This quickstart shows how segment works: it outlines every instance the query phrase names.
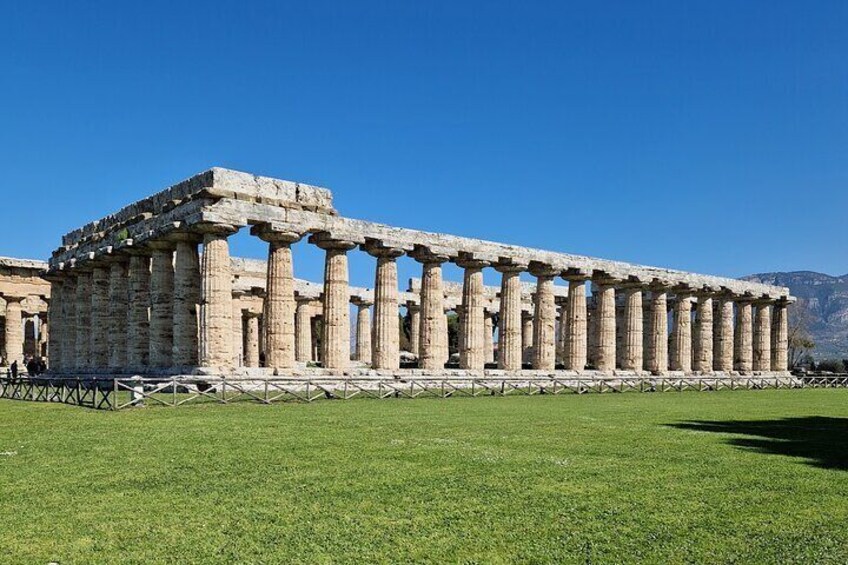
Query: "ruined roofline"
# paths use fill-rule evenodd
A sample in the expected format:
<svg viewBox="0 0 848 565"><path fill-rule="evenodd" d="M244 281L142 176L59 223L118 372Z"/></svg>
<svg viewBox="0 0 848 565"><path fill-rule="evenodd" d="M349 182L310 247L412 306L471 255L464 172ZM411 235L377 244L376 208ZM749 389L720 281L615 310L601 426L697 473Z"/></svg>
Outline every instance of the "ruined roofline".
<svg viewBox="0 0 848 565"><path fill-rule="evenodd" d="M335 213L332 202L332 194L329 189L298 182L276 179L219 167L213 167L143 199L124 207L113 213L66 234L62 238L62 243L65 247L76 245L88 238L109 230L118 230L139 221L169 210L183 203L200 198L207 198L213 201L220 198L261 202L272 206L291 207Z"/></svg>
<svg viewBox="0 0 848 565"><path fill-rule="evenodd" d="M9 257L4 257L0 256L0 267L24 269L27 269L39 271L46 271L50 265L47 262L34 259L24 259Z"/></svg>

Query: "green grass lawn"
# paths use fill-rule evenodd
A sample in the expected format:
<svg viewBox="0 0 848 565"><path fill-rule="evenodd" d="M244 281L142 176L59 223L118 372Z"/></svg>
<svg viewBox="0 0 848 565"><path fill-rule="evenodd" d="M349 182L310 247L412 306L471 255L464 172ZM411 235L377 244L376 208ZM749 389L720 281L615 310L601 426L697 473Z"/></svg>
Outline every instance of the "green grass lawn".
<svg viewBox="0 0 848 565"><path fill-rule="evenodd" d="M328 401L309 404L203 406L103 412L68 406L2 400L0 410L0 563L251 562L360 562L771 563L847 563L848 552L848 389L706 393L618 394L504 398Z"/></svg>

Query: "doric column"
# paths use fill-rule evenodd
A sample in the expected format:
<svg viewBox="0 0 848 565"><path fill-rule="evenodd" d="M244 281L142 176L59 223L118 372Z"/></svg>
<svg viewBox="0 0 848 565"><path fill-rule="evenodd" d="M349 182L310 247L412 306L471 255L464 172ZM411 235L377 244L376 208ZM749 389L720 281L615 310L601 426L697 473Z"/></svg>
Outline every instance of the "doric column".
<svg viewBox="0 0 848 565"><path fill-rule="evenodd" d="M313 360L312 357L312 308L310 299L298 297L296 301L295 327L296 337L295 343L296 347L296 361L305 363Z"/></svg>
<svg viewBox="0 0 848 565"><path fill-rule="evenodd" d="M49 328L48 349L49 367L54 370L62 368L63 364L62 355L62 341L61 337L63 322L62 318L63 308L63 297L64 287L62 277L51 274L51 296L48 306L47 328Z"/></svg>
<svg viewBox="0 0 848 565"><path fill-rule="evenodd" d="M517 264L500 264L495 267L502 275L500 298L498 349L498 368L507 371L519 371L522 366L522 328L521 291L520 274L528 266Z"/></svg>
<svg viewBox="0 0 848 565"><path fill-rule="evenodd" d="M76 366L76 355L75 351L76 343L76 272L70 271L74 274L67 274L63 280L62 289L62 309L61 316L62 324L61 341L62 359L61 368L65 371L74 369Z"/></svg>
<svg viewBox="0 0 848 565"><path fill-rule="evenodd" d="M228 238L235 231L232 227L216 226L208 226L203 241L204 248L201 261L201 288L199 337L200 365L204 367L226 368L233 365L234 356L232 308L232 279Z"/></svg>
<svg viewBox="0 0 848 565"><path fill-rule="evenodd" d="M715 372L728 373L733 372L734 344L734 327L733 323L734 307L732 298L727 295L723 295L714 300L714 334L713 338L714 354L713 364Z"/></svg>
<svg viewBox="0 0 848 565"><path fill-rule="evenodd" d="M422 264L421 301L421 311L419 335L419 367L426 370L441 371L448 359L447 326L443 301L444 297L442 279L442 263L448 260L448 256L423 250L416 250L411 256Z"/></svg>
<svg viewBox="0 0 848 565"><path fill-rule="evenodd" d="M173 256L174 244L170 242L159 241L148 244L151 249L150 314L149 365L156 368L166 368L172 366L174 310L174 271Z"/></svg>
<svg viewBox="0 0 848 565"><path fill-rule="evenodd" d="M534 370L553 371L556 367L556 336L555 332L556 314L556 305L554 300L553 283L554 277L560 274L560 271L550 266L533 263L529 266L531 274L537 278L537 283L535 295L535 305L533 335L533 358L532 365Z"/></svg>
<svg viewBox="0 0 848 565"><path fill-rule="evenodd" d="M267 270L266 295L264 306L264 341L266 366L278 368L290 368L294 366L296 358L295 331L295 307L293 265L291 245L302 238L302 233L277 230L271 225L266 224L252 228L252 233L269 243Z"/></svg>
<svg viewBox="0 0 848 565"><path fill-rule="evenodd" d="M398 291L397 258L404 253L403 249L386 246L379 242L374 241L362 247L369 255L376 257L376 263L374 293L374 313L373 336L371 359L374 369L395 370L399 368L400 357L399 336Z"/></svg>
<svg viewBox="0 0 848 565"><path fill-rule="evenodd" d="M558 321L557 340L557 362L562 363L564 359L565 343L567 332L567 320L568 296L557 296L555 299L558 311L557 317Z"/></svg>
<svg viewBox="0 0 848 565"><path fill-rule="evenodd" d="M128 295L128 283L127 260L124 256L113 255L110 259L108 282L108 335L107 339L108 345L108 367L113 371L120 371L126 368L128 363L127 356L127 327L129 314Z"/></svg>
<svg viewBox="0 0 848 565"><path fill-rule="evenodd" d="M712 294L703 293L699 294L696 309L696 316L694 332L694 370L702 374L711 373L713 370L713 303Z"/></svg>
<svg viewBox="0 0 848 565"><path fill-rule="evenodd" d="M771 370L777 372L787 372L789 369L788 362L788 309L789 301L784 299L776 302L773 307L772 318L772 349Z"/></svg>
<svg viewBox="0 0 848 565"><path fill-rule="evenodd" d="M233 296L232 303L232 316L231 320L232 324L232 362L235 367L239 367L246 366L245 343L246 334L244 330L245 322L245 312L241 300L241 293Z"/></svg>
<svg viewBox="0 0 848 565"><path fill-rule="evenodd" d="M357 306L356 331L356 338L354 355L354 359L366 364L372 364L373 360L372 353L372 340L371 307L373 302L359 298L355 298L351 301ZM374 331L377 331L375 326Z"/></svg>
<svg viewBox="0 0 848 565"><path fill-rule="evenodd" d="M662 375L668 371L668 317L667 286L661 282L655 282L651 287L651 296L650 313L648 326L649 330L646 352L646 369L654 375Z"/></svg>
<svg viewBox="0 0 848 565"><path fill-rule="evenodd" d="M128 274L128 295L127 348L127 365L134 370L140 370L149 366L149 318L150 290L150 260L148 256L137 253L130 256Z"/></svg>
<svg viewBox="0 0 848 565"><path fill-rule="evenodd" d="M736 324L735 331L734 364L737 371L742 374L750 374L753 370L753 363L752 300L748 298L737 299L736 306Z"/></svg>
<svg viewBox="0 0 848 565"><path fill-rule="evenodd" d="M322 362L321 339L323 339L321 329L323 325L323 315L318 314L311 317L310 321L311 327L310 337L311 339L311 359L316 362ZM320 307L323 308L323 300Z"/></svg>
<svg viewBox="0 0 848 565"><path fill-rule="evenodd" d="M615 285L617 281L604 277L597 281L598 288L597 297L597 344L595 364L597 369L604 372L611 372L615 370L616 364L616 298Z"/></svg>
<svg viewBox="0 0 848 565"><path fill-rule="evenodd" d="M534 316L532 311L528 311L522 310L521 319L522 324L521 328L522 344L522 362L532 362L533 354L533 342ZM531 302L531 308L534 308Z"/></svg>
<svg viewBox="0 0 848 565"><path fill-rule="evenodd" d="M755 303L756 311L756 315L754 332L753 355L753 367L754 371L765 372L771 371L771 331L772 327L771 314L772 300L762 300Z"/></svg>
<svg viewBox="0 0 848 565"><path fill-rule="evenodd" d="M77 278L76 297L76 334L75 365L77 369L86 369L91 367L90 347L91 341L91 271L86 271L78 270Z"/></svg>
<svg viewBox="0 0 848 565"><path fill-rule="evenodd" d="M407 303L407 308L410 318L410 352L418 358L419 354L420 332L420 308L418 304L409 300Z"/></svg>
<svg viewBox="0 0 848 565"><path fill-rule="evenodd" d="M259 313L253 312L247 312L245 317L246 319L246 330L244 350L245 367L258 368L260 364L259 359L260 348Z"/></svg>
<svg viewBox="0 0 848 565"><path fill-rule="evenodd" d="M89 332L90 338L90 351L89 355L91 368L103 370L108 366L109 351L108 347L110 314L109 307L109 272L106 266L99 264L92 269L91 280L90 309L90 315L91 323Z"/></svg>
<svg viewBox="0 0 848 565"><path fill-rule="evenodd" d="M569 296L566 320L566 339L563 363L565 369L581 371L585 368L587 361L587 326L586 293L585 283L588 277L585 273L576 273L564 277L569 283Z"/></svg>
<svg viewBox="0 0 848 565"><path fill-rule="evenodd" d="M38 342L37 355L46 358L49 356L49 347L50 337L49 326L46 317L39 316L38 325L39 323L39 337ZM48 309L49 307L49 301L48 303Z"/></svg>
<svg viewBox="0 0 848 565"><path fill-rule="evenodd" d="M348 368L350 359L349 287L348 282L348 263L347 252L356 246L355 242L332 239L321 234L311 236L310 241L325 250L324 292L323 313L322 366L326 368L342 371Z"/></svg>
<svg viewBox="0 0 848 565"><path fill-rule="evenodd" d="M174 295L172 363L176 367L191 368L199 365L198 326L198 312L202 284L201 279L198 245L201 239L198 235L186 233L180 234L176 242L174 264Z"/></svg>
<svg viewBox="0 0 848 565"><path fill-rule="evenodd" d="M485 365L485 354L483 278L482 268L489 265L487 262L466 258L457 261L457 265L464 269L464 277L462 295L462 314L460 328L460 367L467 370L482 371Z"/></svg>
<svg viewBox="0 0 848 565"><path fill-rule="evenodd" d="M643 331L644 327L643 306L643 287L641 283L630 282L623 285L624 303L622 337L621 368L629 371L642 372L644 364L644 340Z"/></svg>
<svg viewBox="0 0 848 565"><path fill-rule="evenodd" d="M590 287L591 289L591 296L587 298L587 323L587 366L591 368L597 368L597 362L599 337L598 332L599 327L598 320L598 295L599 291L596 284L592 283Z"/></svg>
<svg viewBox="0 0 848 565"><path fill-rule="evenodd" d="M22 305L23 297L5 295L4 298L6 302L5 323L5 337L6 343L5 345L6 361L10 367L13 362L18 362L18 371L23 373L24 341L23 323L22 316Z"/></svg>
<svg viewBox="0 0 848 565"><path fill-rule="evenodd" d="M493 314L488 311L484 311L484 359L486 364L490 364L494 363L494 333Z"/></svg>
<svg viewBox="0 0 848 565"><path fill-rule="evenodd" d="M672 349L670 365L672 370L681 371L687 374L692 373L692 339L691 316L691 291L680 289L675 292L676 296L673 313L672 344Z"/></svg>

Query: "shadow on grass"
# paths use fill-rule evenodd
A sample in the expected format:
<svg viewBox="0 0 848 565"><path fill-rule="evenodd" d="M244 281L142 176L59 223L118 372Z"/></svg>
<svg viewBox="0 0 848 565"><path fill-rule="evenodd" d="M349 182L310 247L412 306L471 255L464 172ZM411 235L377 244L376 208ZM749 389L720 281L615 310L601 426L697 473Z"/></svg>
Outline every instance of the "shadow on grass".
<svg viewBox="0 0 848 565"><path fill-rule="evenodd" d="M756 421L733 420L727 421L689 421L669 425L675 428L708 432L715 432L749 437L728 438L727 443L736 447L753 450L768 454L778 454L807 459L809 464L818 467L831 469L848 470L848 418L810 416Z"/></svg>

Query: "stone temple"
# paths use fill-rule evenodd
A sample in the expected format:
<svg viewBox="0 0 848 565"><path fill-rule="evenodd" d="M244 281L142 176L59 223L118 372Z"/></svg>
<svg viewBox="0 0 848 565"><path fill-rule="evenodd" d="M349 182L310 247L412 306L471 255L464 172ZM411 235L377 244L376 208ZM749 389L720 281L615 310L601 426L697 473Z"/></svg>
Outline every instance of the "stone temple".
<svg viewBox="0 0 848 565"><path fill-rule="evenodd" d="M15 359L27 342L12 325L21 327L21 311L41 323L52 374L73 376L134 375L300 376L488 374L687 375L783 375L787 373L788 305L793 301L786 288L384 225L342 216L333 206L332 193L327 189L215 167L65 235L42 274L50 286L34 284L8 292L0 286L6 305L6 351ZM316 283L294 279L292 244L304 238L325 252L324 281ZM231 258L227 238L249 225L251 234L268 243L268 262ZM375 259L374 289L351 288L348 281L348 253L363 251ZM421 275L400 290L396 260L404 254L421 263ZM449 360L447 311L459 314L458 369ZM410 318L409 352L401 351L398 318L402 308ZM442 266L450 261L464 270L462 284L443 281ZM483 285L483 269L495 269L502 278L498 289ZM357 306L354 333L351 337L350 304ZM533 275L535 283L520 282L522 271ZM49 304L47 326L43 325L44 304ZM9 267L28 277L25 266Z"/></svg>

